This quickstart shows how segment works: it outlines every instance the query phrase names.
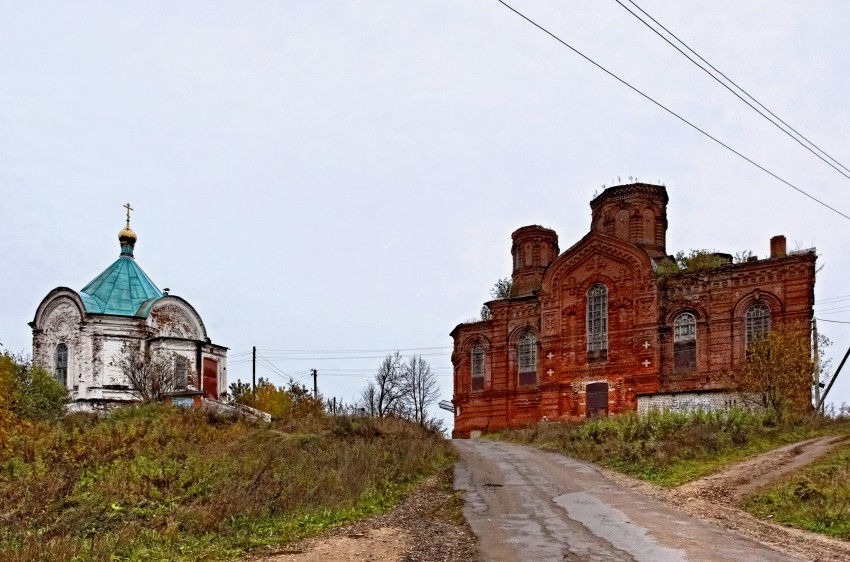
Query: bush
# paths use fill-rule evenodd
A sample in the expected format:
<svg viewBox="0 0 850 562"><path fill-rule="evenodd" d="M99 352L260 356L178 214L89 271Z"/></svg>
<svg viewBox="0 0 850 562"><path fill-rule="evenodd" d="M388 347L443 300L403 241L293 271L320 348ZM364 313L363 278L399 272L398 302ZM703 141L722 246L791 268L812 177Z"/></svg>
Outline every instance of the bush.
<svg viewBox="0 0 850 562"><path fill-rule="evenodd" d="M20 420L57 420L64 412L68 397L68 391L43 368L28 361L5 352L0 357L0 408Z"/></svg>

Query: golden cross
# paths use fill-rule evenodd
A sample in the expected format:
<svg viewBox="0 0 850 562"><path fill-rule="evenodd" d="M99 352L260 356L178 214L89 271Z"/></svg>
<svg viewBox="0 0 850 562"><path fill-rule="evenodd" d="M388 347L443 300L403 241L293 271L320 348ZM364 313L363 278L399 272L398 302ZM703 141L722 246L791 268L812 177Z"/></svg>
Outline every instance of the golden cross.
<svg viewBox="0 0 850 562"><path fill-rule="evenodd" d="M135 210L129 205L131 204L127 203L122 207L126 208L126 212L127 216L126 215L127 224L129 227L130 219L130 211Z"/></svg>

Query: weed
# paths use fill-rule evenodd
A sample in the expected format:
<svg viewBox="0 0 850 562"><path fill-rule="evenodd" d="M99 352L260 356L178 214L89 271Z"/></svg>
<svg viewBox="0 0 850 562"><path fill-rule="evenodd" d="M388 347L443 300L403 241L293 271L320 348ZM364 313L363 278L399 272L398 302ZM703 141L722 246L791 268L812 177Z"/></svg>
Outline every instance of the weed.
<svg viewBox="0 0 850 562"><path fill-rule="evenodd" d="M0 560L160 560L233 559L252 549L298 538L337 524L389 509L426 475L453 459L451 447L440 437L401 420L312 418L302 425L288 419L285 426L259 427L244 421L210 419L201 414L152 406L117 410L104 420L76 414L56 423L34 423L14 430L0 458Z"/></svg>
<svg viewBox="0 0 850 562"><path fill-rule="evenodd" d="M583 422L546 423L523 429L504 431L492 437L543 447L664 485L673 486L704 476L724 465L785 444L820 435L850 431L850 423L846 420L826 420L814 418L793 424L781 424L774 418L746 410L737 409L724 412L699 411L688 413L652 411L646 414L631 413Z"/></svg>

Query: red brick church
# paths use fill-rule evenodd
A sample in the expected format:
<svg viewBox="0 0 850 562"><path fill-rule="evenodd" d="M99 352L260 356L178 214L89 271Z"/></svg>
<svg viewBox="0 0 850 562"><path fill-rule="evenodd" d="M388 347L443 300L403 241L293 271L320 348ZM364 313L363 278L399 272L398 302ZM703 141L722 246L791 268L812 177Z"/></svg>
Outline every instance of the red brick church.
<svg viewBox="0 0 850 562"><path fill-rule="evenodd" d="M537 225L522 227L512 234L513 271L510 298L487 302L492 318L458 325L450 334L453 338L455 437L469 437L507 427L520 427L537 421L576 419L658 407L671 409L722 408L734 403L737 397L724 389L719 375L741 365L749 341L775 323L812 321L816 255L814 249L787 253L784 235L771 238L769 258L733 263L730 255L716 253L721 265L709 270L664 276L656 275L657 266L668 257L666 242L668 195L664 186L637 183L609 188L591 201L591 231L561 254L555 231Z"/></svg>

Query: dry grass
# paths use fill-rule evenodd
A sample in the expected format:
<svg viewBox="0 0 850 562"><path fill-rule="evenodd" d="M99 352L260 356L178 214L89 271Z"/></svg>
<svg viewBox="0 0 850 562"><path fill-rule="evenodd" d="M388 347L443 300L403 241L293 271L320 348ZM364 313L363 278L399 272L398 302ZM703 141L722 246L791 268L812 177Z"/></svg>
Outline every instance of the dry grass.
<svg viewBox="0 0 850 562"><path fill-rule="evenodd" d="M118 411L104 421L78 414L53 425L37 424L12 436L11 449L0 456L0 560L159 560L231 558L253 548L305 536L331 525L388 509L420 479L451 458L451 449L442 438L403 421L317 417L284 427L262 427L239 421L232 422L183 411L146 407Z"/></svg>
<svg viewBox="0 0 850 562"><path fill-rule="evenodd" d="M707 475L723 466L782 445L821 435L850 432L850 421L814 418L794 423L778 423L774 418L743 410L734 410L729 412L696 412L692 413L652 412L646 415L628 414L578 423L542 423L527 429L502 432L497 438L535 445L556 450L565 454L664 485L673 486Z"/></svg>

